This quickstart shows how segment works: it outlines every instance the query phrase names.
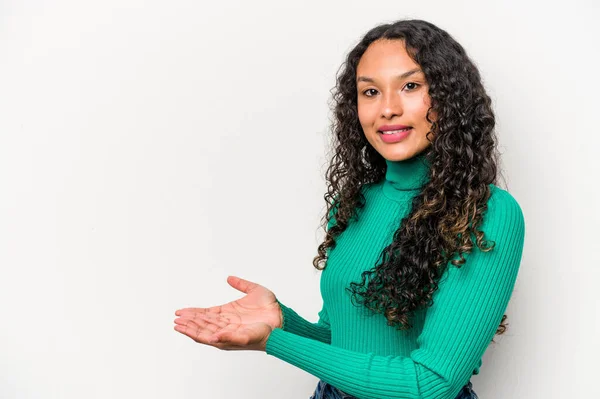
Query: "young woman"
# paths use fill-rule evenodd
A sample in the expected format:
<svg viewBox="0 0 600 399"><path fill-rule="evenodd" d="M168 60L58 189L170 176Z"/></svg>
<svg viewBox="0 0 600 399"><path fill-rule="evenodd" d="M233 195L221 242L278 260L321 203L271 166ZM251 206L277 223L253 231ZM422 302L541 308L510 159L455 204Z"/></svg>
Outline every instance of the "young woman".
<svg viewBox="0 0 600 399"><path fill-rule="evenodd" d="M322 273L320 285L323 301L318 323L311 323L280 302L272 292L260 285L230 275L227 283L246 294L242 299L220 306L176 310L175 329L200 343L226 350L260 350L296 366L320 379L312 398L476 398L469 378L480 370L482 356L495 335L505 332L504 316L518 273L524 242L525 228L522 210L512 195L497 186L498 164L497 143L494 131L495 121L490 98L485 91L478 71L461 46L447 32L423 20L404 20L375 27L351 50L336 81L333 156L327 172L326 236L313 263Z"/></svg>

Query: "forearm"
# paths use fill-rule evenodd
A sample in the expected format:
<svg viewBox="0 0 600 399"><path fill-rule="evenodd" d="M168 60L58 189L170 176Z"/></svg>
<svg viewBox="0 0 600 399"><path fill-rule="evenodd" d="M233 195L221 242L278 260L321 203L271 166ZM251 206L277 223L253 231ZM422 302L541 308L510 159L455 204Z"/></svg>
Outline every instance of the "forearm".
<svg viewBox="0 0 600 399"><path fill-rule="evenodd" d="M313 323L305 319L293 310L282 303L278 300L282 313L282 319L283 321L282 330L304 337L317 340L324 343L329 344L331 343L331 331L327 322L321 317L317 323ZM325 312L322 310L321 315Z"/></svg>

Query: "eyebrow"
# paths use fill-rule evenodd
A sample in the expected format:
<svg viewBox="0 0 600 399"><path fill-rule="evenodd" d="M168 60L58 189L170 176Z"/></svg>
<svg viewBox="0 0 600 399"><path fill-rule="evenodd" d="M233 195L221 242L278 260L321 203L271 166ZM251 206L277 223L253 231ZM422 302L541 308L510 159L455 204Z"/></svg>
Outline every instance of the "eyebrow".
<svg viewBox="0 0 600 399"><path fill-rule="evenodd" d="M416 69L410 70L402 74L397 76L397 79L401 80L406 78L416 73L421 72L422 72L421 69L417 68ZM359 76L357 79L357 83L362 81L365 82L374 83L374 79L370 77L366 76Z"/></svg>

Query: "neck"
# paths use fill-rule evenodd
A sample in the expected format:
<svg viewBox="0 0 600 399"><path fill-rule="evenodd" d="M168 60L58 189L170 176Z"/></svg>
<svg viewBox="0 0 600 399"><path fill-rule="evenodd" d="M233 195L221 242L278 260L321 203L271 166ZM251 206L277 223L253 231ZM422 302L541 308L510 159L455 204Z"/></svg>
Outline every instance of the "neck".
<svg viewBox="0 0 600 399"><path fill-rule="evenodd" d="M392 161L386 160L387 167L383 184L384 193L389 197L393 199L403 198L409 195L414 195L416 191L420 190L429 179L429 165L425 156L426 150L409 159L400 161Z"/></svg>

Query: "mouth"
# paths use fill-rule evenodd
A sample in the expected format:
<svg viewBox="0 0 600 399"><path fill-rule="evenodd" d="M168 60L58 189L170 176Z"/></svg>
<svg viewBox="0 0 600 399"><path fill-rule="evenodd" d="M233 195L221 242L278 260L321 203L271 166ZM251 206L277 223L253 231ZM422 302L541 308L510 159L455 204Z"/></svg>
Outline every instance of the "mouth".
<svg viewBox="0 0 600 399"><path fill-rule="evenodd" d="M384 130L386 131L379 130L378 133L381 134L386 135L397 134L401 133L406 132L412 129L412 127L408 127L404 128L395 130Z"/></svg>

